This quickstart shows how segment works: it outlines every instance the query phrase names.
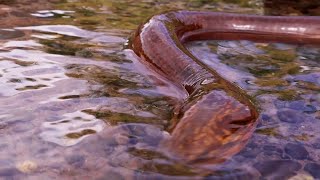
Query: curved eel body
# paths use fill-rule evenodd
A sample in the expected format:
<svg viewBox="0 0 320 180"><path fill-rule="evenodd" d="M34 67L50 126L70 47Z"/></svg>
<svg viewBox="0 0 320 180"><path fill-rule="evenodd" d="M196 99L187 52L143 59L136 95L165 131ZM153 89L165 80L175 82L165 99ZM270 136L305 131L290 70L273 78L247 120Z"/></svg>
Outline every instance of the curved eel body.
<svg viewBox="0 0 320 180"><path fill-rule="evenodd" d="M163 140L161 144L172 157L188 163L204 163L209 162L218 163L239 152L247 142L255 128L258 112L248 95L239 87L225 79L215 71L209 68L189 52L184 46L183 42L198 40L220 40L224 39L233 40L274 41L292 43L305 43L320 44L320 18L318 17L262 16L207 12L177 11L154 16L138 28L131 40L131 49L144 61L151 65L156 71L165 76L179 87L186 91L189 95L183 104L179 106L175 117L179 122L172 128L171 137Z"/></svg>

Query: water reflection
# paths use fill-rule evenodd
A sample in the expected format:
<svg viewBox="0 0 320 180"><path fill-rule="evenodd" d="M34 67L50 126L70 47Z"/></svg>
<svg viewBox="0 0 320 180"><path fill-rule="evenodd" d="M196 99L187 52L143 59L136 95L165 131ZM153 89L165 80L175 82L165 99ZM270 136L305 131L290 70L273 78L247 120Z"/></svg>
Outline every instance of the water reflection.
<svg viewBox="0 0 320 180"><path fill-rule="evenodd" d="M64 114L62 119L42 123L43 128L42 133L38 134L46 141L51 142L58 144L62 146L71 146L76 144L82 140L87 136L91 134L94 134L102 130L106 124L92 116L87 114L80 111L74 111L76 112L68 113Z"/></svg>

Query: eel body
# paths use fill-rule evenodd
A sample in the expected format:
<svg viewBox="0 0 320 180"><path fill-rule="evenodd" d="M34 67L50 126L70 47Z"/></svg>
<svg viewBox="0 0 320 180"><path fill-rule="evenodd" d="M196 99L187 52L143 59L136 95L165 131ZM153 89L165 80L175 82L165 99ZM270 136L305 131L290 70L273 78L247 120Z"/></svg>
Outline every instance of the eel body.
<svg viewBox="0 0 320 180"><path fill-rule="evenodd" d="M153 16L144 24L140 26L131 39L131 48L141 59L161 74L165 76L188 93L188 98L180 105L174 119L179 120L172 129L170 138L163 140L161 145L171 157L189 163L204 163L209 162L218 163L239 152L246 143L255 129L258 112L250 97L239 87L208 67L194 56L185 48L184 43L189 41L202 40L238 40L271 41L291 43L320 44L320 17L267 16L247 15L211 12L177 11Z"/></svg>

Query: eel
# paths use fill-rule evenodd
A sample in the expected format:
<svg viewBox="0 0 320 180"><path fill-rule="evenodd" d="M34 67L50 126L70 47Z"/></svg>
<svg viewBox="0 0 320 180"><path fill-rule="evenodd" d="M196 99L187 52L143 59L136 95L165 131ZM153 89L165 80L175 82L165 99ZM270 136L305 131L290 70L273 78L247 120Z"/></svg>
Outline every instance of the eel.
<svg viewBox="0 0 320 180"><path fill-rule="evenodd" d="M267 42L279 42L301 44L320 44L320 17L294 16L273 16L251 15L216 12L174 11L153 16L136 29L129 42L129 46L139 58L143 62L160 74L164 76L189 95L181 104L177 104L172 120L173 124L170 130L170 137L161 141L160 145L171 158L191 164L220 163L239 152L247 143L255 129L259 115L257 108L248 94L234 83L229 81L212 69L208 67L187 50L183 43L199 40L247 40Z"/></svg>

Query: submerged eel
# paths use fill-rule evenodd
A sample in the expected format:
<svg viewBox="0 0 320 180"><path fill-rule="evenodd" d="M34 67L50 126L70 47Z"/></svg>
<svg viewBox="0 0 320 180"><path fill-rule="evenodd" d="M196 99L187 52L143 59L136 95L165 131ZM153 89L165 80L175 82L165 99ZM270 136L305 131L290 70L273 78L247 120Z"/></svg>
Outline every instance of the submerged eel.
<svg viewBox="0 0 320 180"><path fill-rule="evenodd" d="M130 47L142 61L188 93L188 97L181 105L177 105L177 111L173 117L174 125L172 129L170 138L162 140L160 146L173 158L190 164L205 163L219 163L240 151L245 145L255 129L258 112L250 97L240 87L225 79L214 70L210 68L189 52L183 44L188 41L203 40L245 40L311 44L320 44L320 17L268 16L244 15L227 13L184 11L177 11L153 16L144 24L140 26L130 40Z"/></svg>

